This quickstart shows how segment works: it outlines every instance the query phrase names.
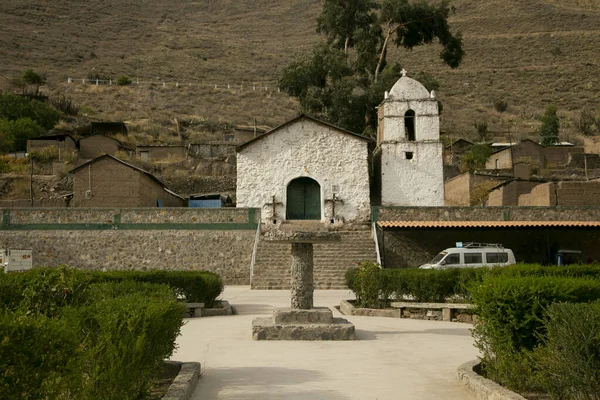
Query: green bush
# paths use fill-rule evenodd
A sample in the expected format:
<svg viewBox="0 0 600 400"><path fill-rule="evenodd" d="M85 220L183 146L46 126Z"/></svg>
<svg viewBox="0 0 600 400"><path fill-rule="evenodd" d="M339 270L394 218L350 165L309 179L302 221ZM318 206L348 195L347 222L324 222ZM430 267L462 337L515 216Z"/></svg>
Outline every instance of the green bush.
<svg viewBox="0 0 600 400"><path fill-rule="evenodd" d="M376 308L381 307L381 268L375 263L365 261L360 263L354 279L354 290L358 303L359 307Z"/></svg>
<svg viewBox="0 0 600 400"><path fill-rule="evenodd" d="M117 85L123 86L128 85L132 83L132 80L127 76L123 75L119 77L118 77L116 81Z"/></svg>
<svg viewBox="0 0 600 400"><path fill-rule="evenodd" d="M554 398L563 399L600 399L600 301L590 304L580 304L558 303L554 304L549 307L546 315L545 326L546 333L542 340L542 346L536 349L535 356L538 377L541 387Z"/></svg>
<svg viewBox="0 0 600 400"><path fill-rule="evenodd" d="M2 293L3 303L15 308L16 299L21 298L15 311L0 308L0 371L0 398L19 399L46 398L83 399L141 399L146 397L149 387L160 371L162 361L172 355L183 321L184 305L178 301L170 286L123 280L119 282L90 283L90 275L82 277L66 269L41 269L18 274L8 274L0 280L0 289L10 289L8 294ZM74 286L74 293L65 294L65 287L70 291Z"/></svg>
<svg viewBox="0 0 600 400"><path fill-rule="evenodd" d="M105 283L91 286L88 294L91 301L85 306L68 310L78 317L83 350L80 366L85 378L81 387L82 398L99 399L137 399L146 397L149 387L159 372L162 361L170 356L175 348L175 341L182 325L182 318L185 308L173 295L172 290L168 286L125 281L116 283Z"/></svg>
<svg viewBox="0 0 600 400"><path fill-rule="evenodd" d="M0 372L0 399L62 399L75 398L78 391L77 366L75 361L80 353L79 340L76 330L64 319L48 318L40 315L32 316L27 316L22 313L13 313L6 310L0 309Z"/></svg>
<svg viewBox="0 0 600 400"><path fill-rule="evenodd" d="M474 327L473 334L477 346L481 351L483 364L486 375L497 382L515 390L521 390L530 386L529 378L531 374L526 372L530 369L530 352L540 344L540 338L544 333L543 317L547 307L556 302L588 302L600 299L600 280L554 276L508 276L487 274L481 282L473 282L469 288L480 322Z"/></svg>

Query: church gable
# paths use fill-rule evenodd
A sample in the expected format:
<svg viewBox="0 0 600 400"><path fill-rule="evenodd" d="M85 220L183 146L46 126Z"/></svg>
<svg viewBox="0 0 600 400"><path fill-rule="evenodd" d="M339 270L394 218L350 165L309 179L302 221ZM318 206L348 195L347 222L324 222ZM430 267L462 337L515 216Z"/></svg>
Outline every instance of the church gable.
<svg viewBox="0 0 600 400"><path fill-rule="evenodd" d="M244 145L238 147L237 168L237 204L241 207L262 207L263 223L293 219L314 219L322 221L367 221L370 213L368 166L368 139L306 116L301 116Z"/></svg>

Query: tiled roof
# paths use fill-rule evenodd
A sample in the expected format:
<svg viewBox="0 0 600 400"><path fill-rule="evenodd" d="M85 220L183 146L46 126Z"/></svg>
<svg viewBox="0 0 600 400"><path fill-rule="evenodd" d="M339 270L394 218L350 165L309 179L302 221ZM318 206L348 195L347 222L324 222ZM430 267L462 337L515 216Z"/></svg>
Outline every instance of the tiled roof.
<svg viewBox="0 0 600 400"><path fill-rule="evenodd" d="M544 227L600 227L600 221L377 221L378 226L385 228L500 228L519 227L523 228Z"/></svg>

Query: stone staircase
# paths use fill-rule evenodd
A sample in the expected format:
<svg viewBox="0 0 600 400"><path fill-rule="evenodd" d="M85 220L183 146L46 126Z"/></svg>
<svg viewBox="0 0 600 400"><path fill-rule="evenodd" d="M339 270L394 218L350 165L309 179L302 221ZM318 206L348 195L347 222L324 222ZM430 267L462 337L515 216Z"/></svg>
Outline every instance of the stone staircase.
<svg viewBox="0 0 600 400"><path fill-rule="evenodd" d="M315 289L346 289L345 280L345 273L348 268L355 266L358 261L371 261L376 262L376 253L374 241L370 230L359 230L357 231L337 231L341 236L341 241L330 244L314 244L314 277ZM260 237L256 253L251 288L256 289L290 289L291 244L274 243L266 241ZM281 229L290 229L285 227ZM319 228L315 230L323 230Z"/></svg>

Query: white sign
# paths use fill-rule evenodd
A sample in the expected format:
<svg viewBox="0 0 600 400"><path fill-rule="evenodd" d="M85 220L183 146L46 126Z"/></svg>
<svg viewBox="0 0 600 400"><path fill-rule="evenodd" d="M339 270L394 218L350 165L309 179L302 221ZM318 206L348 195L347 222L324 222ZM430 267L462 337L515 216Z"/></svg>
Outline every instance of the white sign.
<svg viewBox="0 0 600 400"><path fill-rule="evenodd" d="M8 257L3 259L5 267L5 272L12 271L21 271L30 270L32 267L32 250L8 250Z"/></svg>

